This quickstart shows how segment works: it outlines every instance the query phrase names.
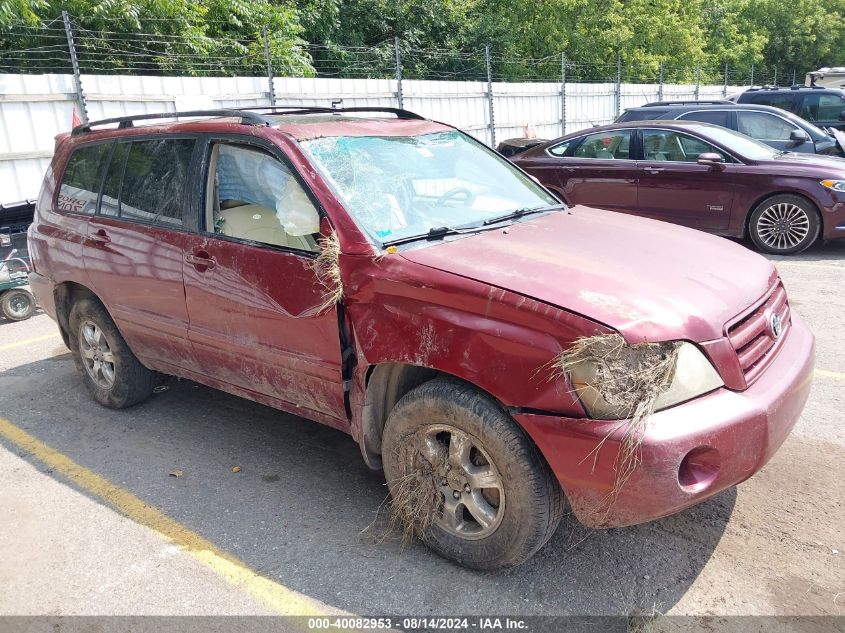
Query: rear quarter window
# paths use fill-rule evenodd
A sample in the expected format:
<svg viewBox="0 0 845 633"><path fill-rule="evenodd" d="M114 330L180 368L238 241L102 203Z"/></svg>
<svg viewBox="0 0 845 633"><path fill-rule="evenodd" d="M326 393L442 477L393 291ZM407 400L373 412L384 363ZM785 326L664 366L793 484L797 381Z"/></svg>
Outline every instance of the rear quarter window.
<svg viewBox="0 0 845 633"><path fill-rule="evenodd" d="M669 111L669 110L657 108L646 108L648 109L636 110L626 110L621 116L617 118L615 122L625 122L633 121L656 120L665 118Z"/></svg>
<svg viewBox="0 0 845 633"><path fill-rule="evenodd" d="M102 176L102 172L111 144L107 143L83 146L74 149L64 170L57 198L57 207L60 211L91 214L95 212Z"/></svg>

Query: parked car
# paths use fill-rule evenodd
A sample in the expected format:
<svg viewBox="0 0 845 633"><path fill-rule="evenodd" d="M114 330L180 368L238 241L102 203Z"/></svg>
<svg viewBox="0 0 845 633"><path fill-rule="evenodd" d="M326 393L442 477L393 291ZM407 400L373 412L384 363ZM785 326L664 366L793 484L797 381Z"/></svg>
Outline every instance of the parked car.
<svg viewBox="0 0 845 633"><path fill-rule="evenodd" d="M685 121L647 121L615 124L583 130L546 143L518 155L513 160L569 204L583 204L668 221L726 236L742 237L748 234L761 251L785 256L803 251L819 238L834 239L845 238L845 163L843 159L778 151L747 136L716 125Z"/></svg>
<svg viewBox="0 0 845 633"><path fill-rule="evenodd" d="M411 526L433 550L462 564L485 570L524 562L550 538L564 513L564 496L580 521L592 527L627 526L680 511L742 481L761 468L786 438L808 398L814 363L814 337L791 307L773 264L741 246L685 228L585 207L568 208L511 163L462 132L400 109L267 108L263 110L186 113L205 119L135 126L150 114L85 125L59 137L29 233L33 287L43 308L55 319L89 393L102 405L120 409L150 397L157 372L176 375L327 424L353 435L368 466L383 469L396 504L412 513ZM598 360L586 355L573 367L559 364L586 340L612 340L617 352L648 372L660 367L662 379L650 385L648 426L636 427L641 461L619 487L617 467L630 440L624 429L644 410L615 406L598 378L626 380L625 372L597 372Z"/></svg>
<svg viewBox="0 0 845 633"><path fill-rule="evenodd" d="M795 115L775 107L738 104L723 99L722 101L672 101L652 102L640 107L628 109L616 119L615 123L649 120L684 120L710 123L738 131L777 149L800 153L831 155L845 157L845 151L837 138Z"/></svg>
<svg viewBox="0 0 845 633"><path fill-rule="evenodd" d="M815 86L796 86L787 88L767 87L751 88L733 97L739 103L773 106L795 114L804 119L820 127L829 127L837 129L845 129L845 90Z"/></svg>

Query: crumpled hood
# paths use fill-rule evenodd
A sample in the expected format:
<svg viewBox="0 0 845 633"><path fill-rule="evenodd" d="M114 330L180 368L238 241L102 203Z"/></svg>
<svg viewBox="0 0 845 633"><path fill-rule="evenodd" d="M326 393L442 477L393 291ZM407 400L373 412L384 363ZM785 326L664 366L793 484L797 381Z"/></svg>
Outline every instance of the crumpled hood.
<svg viewBox="0 0 845 633"><path fill-rule="evenodd" d="M663 222L578 206L484 233L403 252L402 256L416 263L487 283L580 314L620 331L628 341L683 339L699 342L724 336L724 324L760 298L778 277L773 265L761 256L723 238Z"/></svg>

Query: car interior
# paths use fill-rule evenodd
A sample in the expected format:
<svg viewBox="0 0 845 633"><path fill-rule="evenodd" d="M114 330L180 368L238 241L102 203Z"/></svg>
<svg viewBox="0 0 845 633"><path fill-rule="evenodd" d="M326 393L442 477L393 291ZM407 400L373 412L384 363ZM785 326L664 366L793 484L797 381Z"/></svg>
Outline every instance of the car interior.
<svg viewBox="0 0 845 633"><path fill-rule="evenodd" d="M316 209L307 194L295 179L276 158L260 150L218 143L213 148L209 171L211 182L208 191L206 224L215 233L275 246L315 252L319 250L316 237L319 232L319 217Z"/></svg>

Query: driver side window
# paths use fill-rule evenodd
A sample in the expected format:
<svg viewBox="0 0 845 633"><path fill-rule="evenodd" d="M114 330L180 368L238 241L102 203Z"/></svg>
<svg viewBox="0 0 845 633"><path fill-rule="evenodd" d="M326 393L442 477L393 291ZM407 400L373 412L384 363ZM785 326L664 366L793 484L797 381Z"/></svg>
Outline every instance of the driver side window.
<svg viewBox="0 0 845 633"><path fill-rule="evenodd" d="M272 155L262 150L250 147L225 143L219 143L213 146L210 164L206 204L206 231L268 245L314 252L318 252L319 214L308 195L287 167Z"/></svg>

